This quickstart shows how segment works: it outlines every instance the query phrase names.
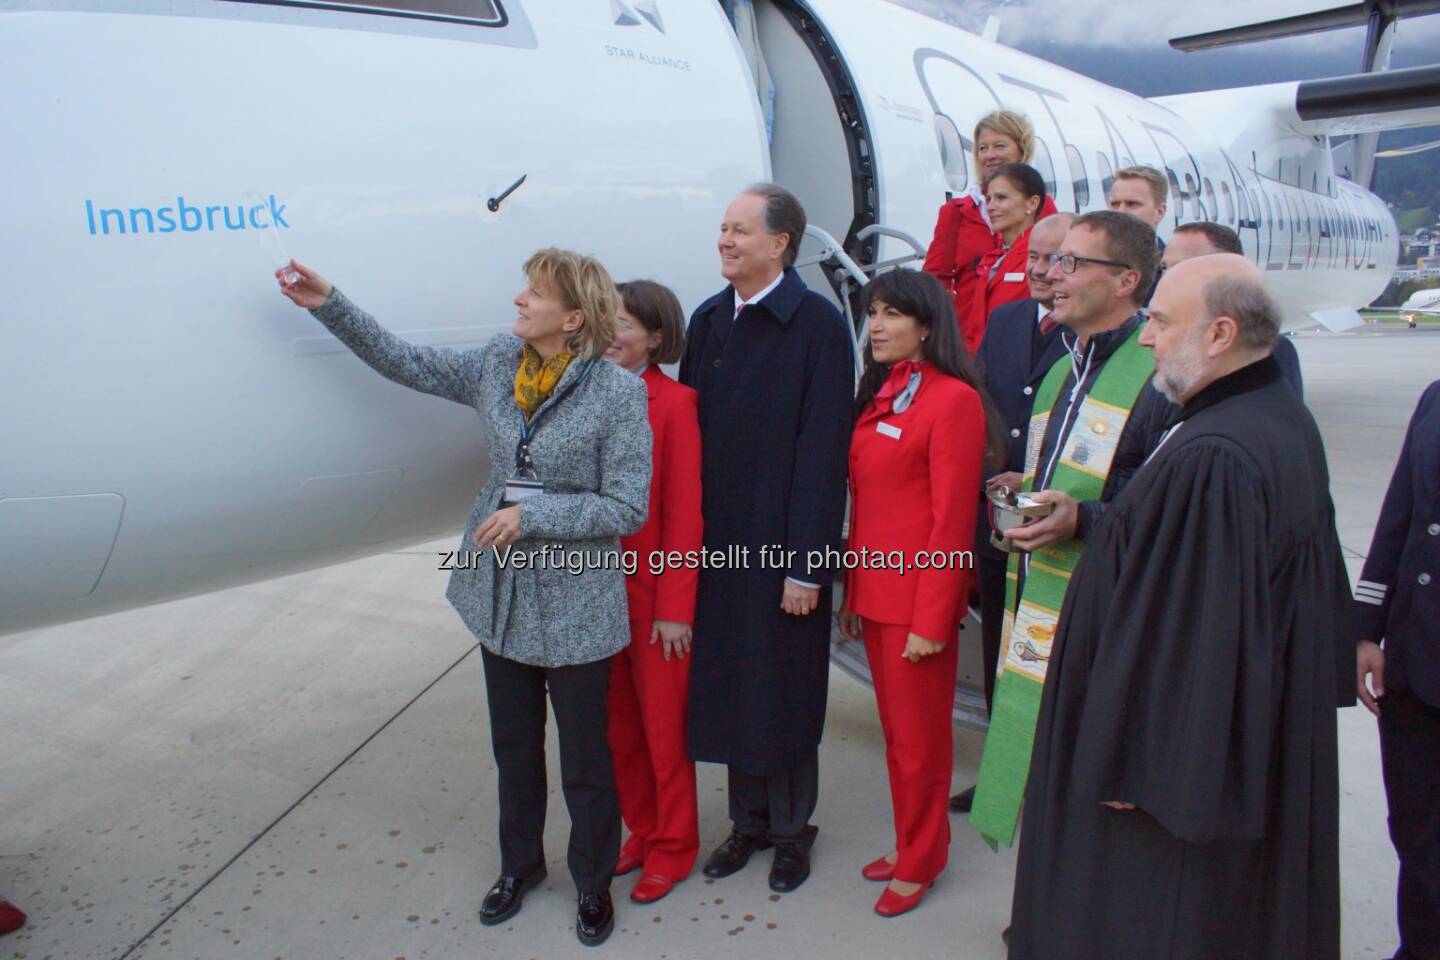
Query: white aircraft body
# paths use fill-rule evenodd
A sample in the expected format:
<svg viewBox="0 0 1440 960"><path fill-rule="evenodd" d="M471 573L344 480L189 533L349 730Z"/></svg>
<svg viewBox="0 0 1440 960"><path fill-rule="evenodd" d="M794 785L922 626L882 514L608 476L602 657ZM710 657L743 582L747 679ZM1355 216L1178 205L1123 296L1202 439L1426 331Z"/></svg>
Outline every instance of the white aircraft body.
<svg viewBox="0 0 1440 960"><path fill-rule="evenodd" d="M968 136L977 117L1003 104L1032 118L1042 147L1037 162L1062 210L1102 209L1113 170L1137 162L1165 170L1174 187L1165 225L1210 218L1235 227L1283 303L1288 323L1347 323L1386 286L1396 260L1396 227L1381 200L1335 174L1326 135L1440 120L1434 107L1306 121L1297 112L1297 83L1148 101L879 0L757 0L743 41L711 0L125 0L0 0L0 102L8 133L0 167L7 188L0 279L5 337L0 374L0 632L70 620L333 563L456 532L488 469L472 411L400 388L369 371L315 321L280 297L271 273L282 250L319 270L409 341L469 348L510 326L524 258L542 245L569 246L598 256L618 279L655 277L693 306L722 286L714 243L723 206L745 183L772 178L796 191L815 223L862 266L913 254L894 236L860 235L871 224L928 240L939 204L969 184ZM806 269L811 286L827 290L839 273L832 263Z"/></svg>
<svg viewBox="0 0 1440 960"><path fill-rule="evenodd" d="M1398 309L1399 313L1412 320L1419 316L1440 316L1440 288L1415 291Z"/></svg>

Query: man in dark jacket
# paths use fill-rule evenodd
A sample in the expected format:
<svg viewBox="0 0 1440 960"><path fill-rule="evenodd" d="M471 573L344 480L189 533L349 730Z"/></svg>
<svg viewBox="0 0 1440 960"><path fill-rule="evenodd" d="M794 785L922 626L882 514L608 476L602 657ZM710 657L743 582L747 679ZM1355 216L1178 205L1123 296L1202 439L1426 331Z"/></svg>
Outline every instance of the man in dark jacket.
<svg viewBox="0 0 1440 960"><path fill-rule="evenodd" d="M705 875L720 878L741 870L755 850L776 846L769 886L780 893L796 889L809 876L809 850L817 829L808 822L818 795L818 749L826 706L832 570L822 556L840 547L855 367L851 336L834 305L805 286L793 267L805 226L805 213L793 195L773 184L756 184L739 195L725 212L718 245L726 288L696 309L691 320L680 380L698 391L701 436L704 545L712 561L701 570L695 618L687 740L693 760L727 764L732 833L704 864Z"/></svg>
<svg viewBox="0 0 1440 960"><path fill-rule="evenodd" d="M1390 831L1400 862L1397 911L1401 944L1394 960L1440 960L1440 770L1435 761L1440 755L1440 380L1426 389L1412 417L1355 594L1355 620L1358 636L1358 695L1379 719L1383 773L1388 802ZM1375 690L1366 689L1367 675Z"/></svg>

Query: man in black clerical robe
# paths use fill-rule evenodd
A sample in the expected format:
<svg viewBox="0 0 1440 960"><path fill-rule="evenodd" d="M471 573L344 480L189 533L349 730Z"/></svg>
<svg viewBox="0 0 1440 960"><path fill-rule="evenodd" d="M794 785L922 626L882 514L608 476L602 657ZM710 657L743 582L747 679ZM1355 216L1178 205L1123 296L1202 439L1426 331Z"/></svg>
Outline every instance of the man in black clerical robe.
<svg viewBox="0 0 1440 960"><path fill-rule="evenodd" d="M1063 605L1042 700L1027 797L1014 900L1010 960L1338 960L1340 923L1335 649L1348 628L1349 589L1335 528L1324 449L1316 425L1270 356L1279 317L1255 266L1227 253L1190 260L1169 270L1157 291L1141 342L1156 352L1155 386L1181 406L1175 424L1094 530Z"/></svg>

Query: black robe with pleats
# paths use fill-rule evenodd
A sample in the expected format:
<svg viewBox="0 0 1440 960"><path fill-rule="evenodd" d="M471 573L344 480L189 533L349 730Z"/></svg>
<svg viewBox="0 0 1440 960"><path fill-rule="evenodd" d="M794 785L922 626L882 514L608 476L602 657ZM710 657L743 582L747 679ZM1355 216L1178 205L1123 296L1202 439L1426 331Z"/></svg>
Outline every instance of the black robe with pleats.
<svg viewBox="0 0 1440 960"><path fill-rule="evenodd" d="M1312 417L1268 357L1208 386L1185 407L1179 425L1128 485L1093 533L1066 595L1042 700L1023 823L1014 902L1010 960L1338 960L1340 917L1338 845L1337 666L1346 651L1353 674L1353 646L1346 635L1350 591L1336 531L1323 444ZM1104 800L1135 804L1133 812L1104 807Z"/></svg>

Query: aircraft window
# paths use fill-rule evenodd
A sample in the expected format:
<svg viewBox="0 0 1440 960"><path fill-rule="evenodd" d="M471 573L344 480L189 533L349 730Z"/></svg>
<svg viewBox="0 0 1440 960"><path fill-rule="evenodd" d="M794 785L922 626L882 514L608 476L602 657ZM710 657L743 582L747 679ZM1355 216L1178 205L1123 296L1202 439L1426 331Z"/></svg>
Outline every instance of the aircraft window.
<svg viewBox="0 0 1440 960"><path fill-rule="evenodd" d="M1111 190L1114 180L1113 170L1109 160L1104 153L1097 152L1096 157L1098 170L1100 174L1104 202L1108 206Z"/></svg>
<svg viewBox="0 0 1440 960"><path fill-rule="evenodd" d="M935 131L940 152L942 166L949 189L956 194L963 193L968 187L970 156L952 119L942 113L936 113L934 119Z"/></svg>
<svg viewBox="0 0 1440 960"><path fill-rule="evenodd" d="M1216 193L1212 182L1208 177L1203 180L1204 195L1207 209L1211 218L1218 221L1220 217L1220 209L1216 199ZM1228 212L1225 219L1229 219Z"/></svg>
<svg viewBox="0 0 1440 960"><path fill-rule="evenodd" d="M1222 180L1220 184L1220 193L1221 203L1223 207L1223 222L1227 223L1233 223L1235 219L1235 208L1230 189L1227 183ZM1208 187L1209 182L1208 179L1206 182Z"/></svg>
<svg viewBox="0 0 1440 960"><path fill-rule="evenodd" d="M1072 145L1067 144L1065 149L1074 188L1075 202L1077 212L1088 206L1090 201L1090 193L1088 175L1085 169L1082 158L1077 148Z"/></svg>
<svg viewBox="0 0 1440 960"><path fill-rule="evenodd" d="M1198 185L1192 175L1188 171L1185 175L1185 187L1186 195L1192 205L1192 214L1203 221L1210 218L1203 204Z"/></svg>
<svg viewBox="0 0 1440 960"><path fill-rule="evenodd" d="M1167 166L1166 171L1168 177L1170 198L1173 204L1175 217L1177 224L1184 216L1185 202L1185 194L1182 193L1177 176L1173 169Z"/></svg>
<svg viewBox="0 0 1440 960"><path fill-rule="evenodd" d="M1056 187L1056 181L1055 170L1049 149L1041 137L1035 136L1034 149L1030 164L1040 173L1045 184L1047 194L1053 198Z"/></svg>
<svg viewBox="0 0 1440 960"><path fill-rule="evenodd" d="M499 0L248 0L246 1L281 6L298 6L313 9L323 9L431 20L457 22L483 26L502 27L509 22Z"/></svg>

